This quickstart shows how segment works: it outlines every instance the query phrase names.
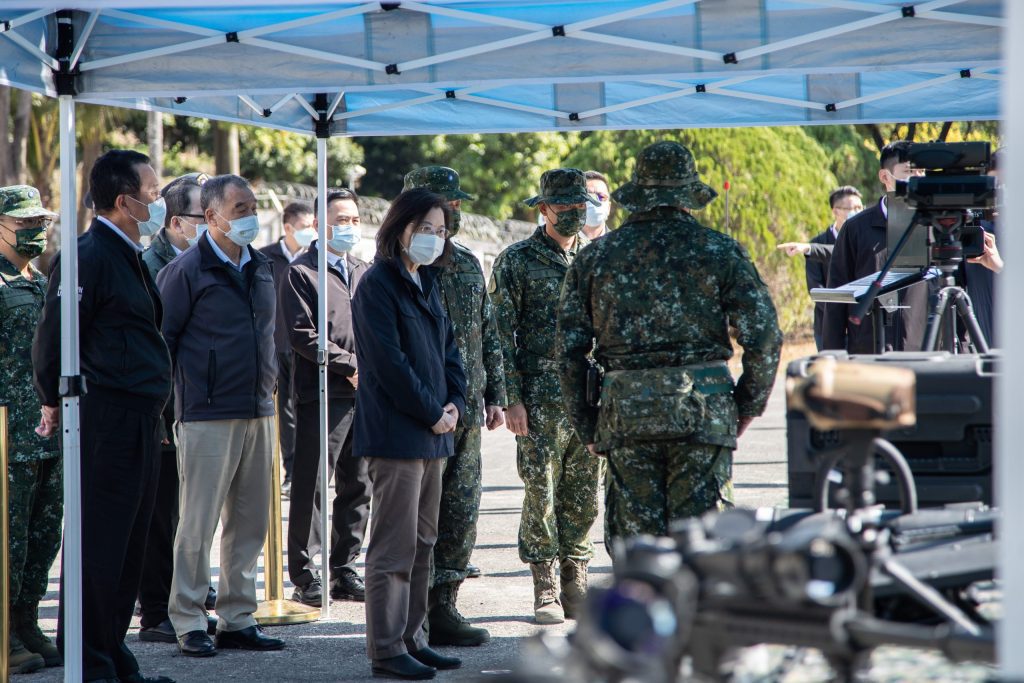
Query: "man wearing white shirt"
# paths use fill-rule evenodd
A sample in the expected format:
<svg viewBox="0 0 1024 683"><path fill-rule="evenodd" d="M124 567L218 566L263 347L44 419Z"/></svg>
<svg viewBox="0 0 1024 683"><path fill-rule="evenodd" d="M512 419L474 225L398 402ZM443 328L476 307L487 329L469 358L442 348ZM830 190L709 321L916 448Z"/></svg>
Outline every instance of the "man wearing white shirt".
<svg viewBox="0 0 1024 683"><path fill-rule="evenodd" d="M353 457L351 427L354 416L358 371L351 317L351 299L367 265L350 253L360 240L360 218L355 194L348 189L335 189L327 193L327 300L328 310L327 343L328 451L329 473L334 475L336 496L334 500L331 530L330 557L322 560L329 568L331 598L358 601L365 600L364 585L355 568L368 520L370 498L366 459ZM279 321L290 343L294 373L293 383L296 406L296 443L291 501L289 510L288 571L295 590L292 599L318 607L323 601L321 576L313 558L321 549L319 517L312 514L319 509L321 495L318 483L320 443L319 378L318 354L319 242L314 242L308 251L291 263L279 294Z"/></svg>

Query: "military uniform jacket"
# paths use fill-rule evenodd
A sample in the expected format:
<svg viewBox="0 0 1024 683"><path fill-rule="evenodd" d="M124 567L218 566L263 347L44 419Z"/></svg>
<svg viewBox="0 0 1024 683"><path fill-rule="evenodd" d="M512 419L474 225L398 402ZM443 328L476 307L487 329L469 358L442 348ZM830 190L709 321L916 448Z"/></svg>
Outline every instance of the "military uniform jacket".
<svg viewBox="0 0 1024 683"><path fill-rule="evenodd" d="M483 405L506 405L501 344L491 300L486 290L485 278L479 262L468 248L453 242L453 247L450 264L443 269L438 282L441 299L451 321L467 379L467 402L463 425L482 425L485 417Z"/></svg>
<svg viewBox="0 0 1024 683"><path fill-rule="evenodd" d="M562 403L555 357L555 337L558 301L565 275L579 250L589 242L581 232L572 248L567 252L545 233L545 226L539 226L531 237L509 246L496 259L492 272L490 290L501 338L505 373L505 388L509 405L521 404Z"/></svg>
<svg viewBox="0 0 1024 683"><path fill-rule="evenodd" d="M42 438L33 431L40 419L40 401L35 391L33 381L32 351L33 335L43 306L47 282L45 277L31 265L32 280L26 279L8 259L0 254L0 403L8 406L9 463L30 462L58 456L56 437Z"/></svg>
<svg viewBox="0 0 1024 683"><path fill-rule="evenodd" d="M763 412L775 379L782 341L775 310L767 288L743 247L726 235L703 226L687 213L665 207L632 216L626 224L581 252L566 276L559 309L557 346L562 391L569 416L583 443L594 443L598 409L586 404L586 356L594 344L594 357L606 371L652 369L728 360L733 354L728 328L735 326L739 343L743 348L743 372L733 392L709 395L705 420L690 441L735 447L736 416L757 416Z"/></svg>

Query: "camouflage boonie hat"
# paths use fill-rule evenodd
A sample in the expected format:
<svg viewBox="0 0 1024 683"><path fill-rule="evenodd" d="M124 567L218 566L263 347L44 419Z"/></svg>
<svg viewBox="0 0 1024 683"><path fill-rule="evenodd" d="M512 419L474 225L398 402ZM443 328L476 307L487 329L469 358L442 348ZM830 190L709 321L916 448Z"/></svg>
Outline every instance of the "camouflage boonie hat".
<svg viewBox="0 0 1024 683"><path fill-rule="evenodd" d="M59 215L43 208L39 192L33 187L26 185L17 185L0 188L0 214L16 218L45 217L54 218Z"/></svg>
<svg viewBox="0 0 1024 683"><path fill-rule="evenodd" d="M612 199L630 211L647 211L661 206L701 209L717 196L717 192L700 180L692 154L686 147L674 142L663 141L649 145L638 155L632 180L612 193Z"/></svg>
<svg viewBox="0 0 1024 683"><path fill-rule="evenodd" d="M586 179L583 171L573 168L559 168L548 170L542 175L540 185L540 193L524 201L526 205L533 207L542 202L557 205L572 205L587 202L596 205L600 205L599 201L594 198L587 192Z"/></svg>
<svg viewBox="0 0 1024 683"><path fill-rule="evenodd" d="M460 185L459 174L452 168L441 166L428 166L411 171L405 176L403 191L418 188L424 188L446 197L449 201L460 200L473 200L474 197L461 190Z"/></svg>

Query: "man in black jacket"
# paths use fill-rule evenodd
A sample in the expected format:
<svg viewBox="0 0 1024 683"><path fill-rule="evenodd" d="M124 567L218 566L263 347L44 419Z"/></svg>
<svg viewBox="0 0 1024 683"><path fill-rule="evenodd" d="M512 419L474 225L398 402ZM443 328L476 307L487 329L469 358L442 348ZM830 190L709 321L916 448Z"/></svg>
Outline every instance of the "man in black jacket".
<svg viewBox="0 0 1024 683"><path fill-rule="evenodd" d="M146 156L129 150L111 150L98 159L90 173L90 191L97 216L78 242L78 292L81 372L88 386L80 401L83 670L85 680L150 681L141 677L136 659L124 642L138 589L159 470L159 419L171 387L171 361L159 329L163 312L156 286L141 259L140 234L153 235L162 221L158 179ZM59 254L54 260L44 308L33 346L33 361L37 391L43 401L43 432L57 429L61 356L60 295L74 295L62 286ZM63 650L63 591L57 643Z"/></svg>
<svg viewBox="0 0 1024 683"><path fill-rule="evenodd" d="M141 616L140 641L176 643L176 637L167 612L173 569L173 542L178 519L178 499L179 493L176 446L173 437L174 408L169 400L162 417L160 473L149 531L139 593ZM191 173L175 179L161 190L167 210L163 226L141 257L155 282L158 273L172 260L197 241L200 226L204 221L200 203L201 186L209 177L203 173ZM207 609L212 609L217 594L210 587L205 605Z"/></svg>
<svg viewBox="0 0 1024 683"><path fill-rule="evenodd" d="M294 399L292 391L292 376L293 370L292 355L286 326L280 316L280 310L273 335L277 352L278 374L277 407L281 460L285 475L281 488L282 497L288 498L290 494L296 438L296 419ZM282 218L283 234L279 240L260 249L260 253L267 257L271 262L274 274L275 289L280 297L288 266L308 248L315 235L313 212L307 203L293 202L285 207Z"/></svg>
<svg viewBox="0 0 1024 683"><path fill-rule="evenodd" d="M355 194L346 189L330 191L327 196L327 277L328 327L327 352L328 386L328 478L334 474L336 496L333 505L329 566L331 599L365 600L364 586L355 569L368 519L370 498L366 459L352 457L352 425L358 374L351 314L351 298L367 265L350 253L360 240L360 220ZM279 294L279 319L293 355L297 426L291 502L289 510L288 563L290 579L296 587L292 598L309 605L322 605L322 583L313 557L321 550L319 515L313 519L313 508L319 511L321 495L318 479L320 444L318 341L318 302L320 294L318 285L319 241L291 263Z"/></svg>
<svg viewBox="0 0 1024 683"><path fill-rule="evenodd" d="M846 350L850 353L870 354L893 350L920 350L923 343L929 305L929 284L923 281L898 292L899 310L886 316L890 318L885 324L885 349L875 349L875 326L879 324L877 313L873 312L859 325L848 320L852 307L845 304L826 304L823 322L823 349ZM850 219L839 233L833 252L829 270L828 288L838 287L881 270L888 255L887 244L887 215L886 199L884 195L876 204ZM916 173L905 159L906 150L910 142L898 141L887 145L880 152L880 169L877 175L888 193L894 191L896 180L905 180Z"/></svg>
<svg viewBox="0 0 1024 683"><path fill-rule="evenodd" d="M274 425L273 389L278 378L273 337L276 301L270 262L249 245L260 231L255 197L246 180L232 174L210 178L201 189L201 205L208 228L197 244L160 271L157 281L167 303L162 330L175 365L175 406L180 482L180 517L174 545L174 568L169 612L181 652L187 656L209 656L217 652L208 634L204 605L210 578L210 549L218 521L222 521L220 589L216 604L218 620L216 648L275 650L284 647L283 641L264 635L252 616L257 609L255 568L267 532Z"/></svg>
<svg viewBox="0 0 1024 683"><path fill-rule="evenodd" d="M840 230L847 220L863 210L861 193L852 186L842 186L833 191L829 197L830 208L834 219L832 224L824 231L805 243L793 242L779 244L778 249L785 251L788 256L805 255L805 273L808 291L826 286L833 248ZM823 338L822 329L825 303L814 303L813 331L816 347L820 351L823 347Z"/></svg>

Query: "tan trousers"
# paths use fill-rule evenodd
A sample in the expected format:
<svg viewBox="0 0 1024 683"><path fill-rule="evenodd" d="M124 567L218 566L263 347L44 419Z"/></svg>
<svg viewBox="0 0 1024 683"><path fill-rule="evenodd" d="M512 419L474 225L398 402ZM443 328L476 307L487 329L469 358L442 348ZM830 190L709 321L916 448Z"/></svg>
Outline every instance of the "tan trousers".
<svg viewBox="0 0 1024 683"><path fill-rule="evenodd" d="M203 607L210 582L210 551L219 518L222 523L220 557L221 563L216 607L219 631L236 631L255 625L257 562L267 533L274 429L274 417L178 423L179 519L174 546L174 567L168 613L177 636L196 630L206 631L206 617Z"/></svg>
<svg viewBox="0 0 1024 683"><path fill-rule="evenodd" d="M371 519L369 543L365 558L366 620L368 656L372 659L384 659L427 647L427 638L423 627L427 612L431 553L437 538L443 459L410 459L368 458L368 470L371 481Z"/></svg>

